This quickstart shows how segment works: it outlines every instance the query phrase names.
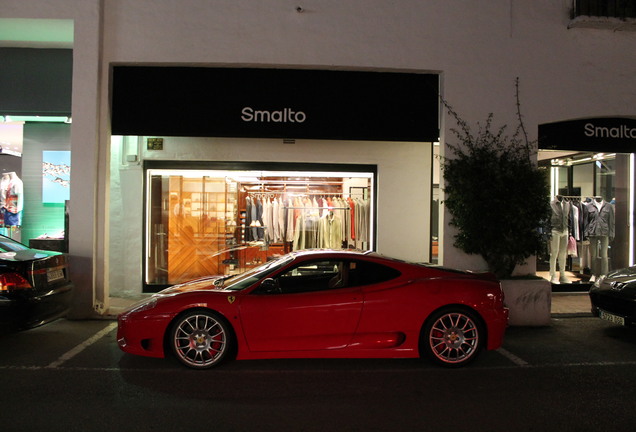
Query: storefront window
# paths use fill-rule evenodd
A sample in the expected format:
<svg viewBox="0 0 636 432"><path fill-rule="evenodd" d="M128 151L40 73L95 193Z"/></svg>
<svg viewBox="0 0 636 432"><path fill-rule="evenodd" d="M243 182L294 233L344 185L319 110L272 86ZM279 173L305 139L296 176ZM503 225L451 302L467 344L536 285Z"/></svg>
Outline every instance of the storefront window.
<svg viewBox="0 0 636 432"><path fill-rule="evenodd" d="M146 234L145 287L171 285L211 274L238 274L291 251L312 248L352 248L366 251L373 248L373 192L374 172L263 171L164 169L146 169Z"/></svg>
<svg viewBox="0 0 636 432"><path fill-rule="evenodd" d="M71 182L70 120L66 117L8 116L0 116L0 219L0 234L34 248L64 252L68 252L68 212Z"/></svg>
<svg viewBox="0 0 636 432"><path fill-rule="evenodd" d="M552 194L550 198L551 216L546 232L547 253L538 259L538 273L551 281L554 285L589 284L611 270L629 266L632 259L631 251L633 247L629 230L632 225L633 194L632 189L633 168L629 162L634 156L629 154L577 152L560 153L557 157L549 157L554 153L542 150L539 162L551 170L551 186Z"/></svg>

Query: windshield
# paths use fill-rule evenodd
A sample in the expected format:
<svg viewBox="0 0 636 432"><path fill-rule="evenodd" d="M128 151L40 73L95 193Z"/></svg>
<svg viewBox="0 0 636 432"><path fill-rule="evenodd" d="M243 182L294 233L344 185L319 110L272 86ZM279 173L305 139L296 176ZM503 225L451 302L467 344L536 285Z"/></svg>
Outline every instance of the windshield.
<svg viewBox="0 0 636 432"><path fill-rule="evenodd" d="M9 238L4 236L0 236L0 252L14 252L26 250L28 249L28 247Z"/></svg>
<svg viewBox="0 0 636 432"><path fill-rule="evenodd" d="M278 259L266 263L241 274L233 276L223 281L224 288L228 290L239 291L247 288L258 281L265 278L270 274L283 267L294 259L294 255L286 255Z"/></svg>

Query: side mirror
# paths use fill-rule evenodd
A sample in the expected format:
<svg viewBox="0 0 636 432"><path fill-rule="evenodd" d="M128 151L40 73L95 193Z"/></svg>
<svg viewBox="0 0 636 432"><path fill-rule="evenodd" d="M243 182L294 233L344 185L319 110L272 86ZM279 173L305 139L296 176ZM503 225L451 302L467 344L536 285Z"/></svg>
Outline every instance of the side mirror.
<svg viewBox="0 0 636 432"><path fill-rule="evenodd" d="M261 283L258 290L260 294L274 294L281 293L281 290L279 285L277 281L272 278L265 278Z"/></svg>

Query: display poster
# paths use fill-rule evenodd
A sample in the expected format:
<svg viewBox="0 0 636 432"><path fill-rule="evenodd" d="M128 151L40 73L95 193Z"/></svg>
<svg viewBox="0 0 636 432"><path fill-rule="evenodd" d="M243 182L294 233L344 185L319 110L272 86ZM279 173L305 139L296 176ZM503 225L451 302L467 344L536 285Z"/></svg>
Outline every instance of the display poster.
<svg viewBox="0 0 636 432"><path fill-rule="evenodd" d="M70 191L71 151L43 151L43 160L42 164L43 178L43 184L42 195L44 203L63 203L70 198Z"/></svg>

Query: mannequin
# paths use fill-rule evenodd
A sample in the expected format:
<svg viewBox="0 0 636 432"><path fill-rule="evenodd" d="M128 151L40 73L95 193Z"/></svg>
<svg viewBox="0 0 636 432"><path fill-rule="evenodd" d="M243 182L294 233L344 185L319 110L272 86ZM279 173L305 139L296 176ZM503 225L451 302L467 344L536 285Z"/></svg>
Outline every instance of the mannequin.
<svg viewBox="0 0 636 432"><path fill-rule="evenodd" d="M20 226L21 222L23 206L23 182L14 171L3 174L0 184L2 199L2 210L4 218L4 226Z"/></svg>
<svg viewBox="0 0 636 432"><path fill-rule="evenodd" d="M608 274L608 256L609 242L613 241L615 234L615 217L614 206L599 196L595 198L588 206L588 221L584 231L590 242L591 263L592 276L589 282L594 282L599 276Z"/></svg>
<svg viewBox="0 0 636 432"><path fill-rule="evenodd" d="M550 203L551 207L551 227L550 260L550 277L551 283L569 283L565 271L567 253L568 235L568 224L570 209L570 203L564 200L562 196L557 195L554 200ZM560 275L558 278L556 269L557 259L558 261Z"/></svg>

